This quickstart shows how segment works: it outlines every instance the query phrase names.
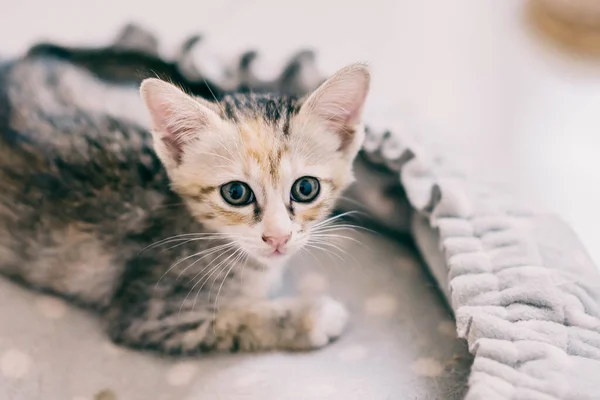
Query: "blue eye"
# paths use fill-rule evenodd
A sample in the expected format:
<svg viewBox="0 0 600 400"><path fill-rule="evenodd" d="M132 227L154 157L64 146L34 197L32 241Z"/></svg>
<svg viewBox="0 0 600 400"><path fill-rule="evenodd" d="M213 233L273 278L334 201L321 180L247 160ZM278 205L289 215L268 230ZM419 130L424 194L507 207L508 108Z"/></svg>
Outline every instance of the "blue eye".
<svg viewBox="0 0 600 400"><path fill-rule="evenodd" d="M247 184L242 182L234 181L228 183L221 186L221 194L224 200L231 205L236 206L244 206L249 204L254 201L254 195L252 191Z"/></svg>
<svg viewBox="0 0 600 400"><path fill-rule="evenodd" d="M314 201L318 195L320 191L320 186L319 182L316 178L310 177L300 177L293 185L291 191L291 199L297 202L306 203Z"/></svg>

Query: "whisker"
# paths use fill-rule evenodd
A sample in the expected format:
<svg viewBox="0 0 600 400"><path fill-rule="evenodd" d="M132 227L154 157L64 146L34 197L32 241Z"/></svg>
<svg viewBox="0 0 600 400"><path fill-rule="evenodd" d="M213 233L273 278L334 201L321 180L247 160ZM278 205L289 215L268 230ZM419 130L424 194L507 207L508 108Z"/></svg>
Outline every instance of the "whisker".
<svg viewBox="0 0 600 400"><path fill-rule="evenodd" d="M216 281L221 275L224 271L226 271L229 266L235 263L238 258L244 254L240 250L239 254L236 250L237 255L232 259L234 260L229 261L213 279L211 286L209 290L209 295L208 297L210 302L212 294L212 290L214 286ZM227 278L227 274L223 277L223 281Z"/></svg>
<svg viewBox="0 0 600 400"><path fill-rule="evenodd" d="M318 258L311 253L308 249L303 246L303 247L300 248L300 251L306 251L306 253L310 255L315 261L316 263L320 263L320 259L319 261Z"/></svg>
<svg viewBox="0 0 600 400"><path fill-rule="evenodd" d="M241 274L240 279L243 287L243 280L245 267L247 263L249 256L248 252L247 254L246 252L246 256L243 262L243 265L241 269Z"/></svg>
<svg viewBox="0 0 600 400"><path fill-rule="evenodd" d="M204 255L208 255L221 249L225 247L233 246L233 243L230 242L206 249L205 249L201 251L185 257L177 261L173 266L175 266L181 263L182 262L194 257ZM207 253L209 254L204 254Z"/></svg>
<svg viewBox="0 0 600 400"><path fill-rule="evenodd" d="M352 241L363 246L367 246L364 243L352 237L343 235L333 234L324 234L319 233L311 235L312 237L321 238L343 239Z"/></svg>
<svg viewBox="0 0 600 400"><path fill-rule="evenodd" d="M164 251L166 251L171 250L175 248L195 241L208 240L213 240L222 239L222 237L206 237L204 238L184 239L175 239L171 241L163 243L164 244L173 243L171 242L179 241L180 243L174 245L163 250Z"/></svg>
<svg viewBox="0 0 600 400"><path fill-rule="evenodd" d="M195 256L198 256L202 254L207 251L211 252L207 254L200 258L201 259L217 251L222 250L222 246L227 246L225 245L219 245L217 249L213 248L208 249L201 252L196 253L182 259L171 265L161 276L155 285L155 290L158 286L158 285L163 278L174 268L180 263L186 260ZM180 273L177 278L178 279L190 266L188 266L182 271ZM194 265L198 260L191 264Z"/></svg>
<svg viewBox="0 0 600 400"><path fill-rule="evenodd" d="M180 306L179 313L180 313L185 303L189 297L189 295L193 292L195 288L200 282L204 277L202 277L191 287L186 296L182 302ZM227 249L221 253L197 274L195 275L197 276L205 270L214 262L222 256L228 254L226 253L232 249ZM197 301L200 291L199 289L196 293L193 304L191 309L193 310ZM214 268L218 267L220 264L216 265L218 266L213 267ZM211 271L212 271L212 267L211 269L211 270L207 272L207 274ZM187 282L190 283L191 281Z"/></svg>
<svg viewBox="0 0 600 400"><path fill-rule="evenodd" d="M325 240L321 238L317 238L315 241L315 239L308 241L312 243L313 243L330 245L340 251L344 251L344 250L335 244L330 241Z"/></svg>
<svg viewBox="0 0 600 400"><path fill-rule="evenodd" d="M306 246L318 249L326 253L327 254L335 255L338 258L343 262L344 262L343 258L339 255L335 253L328 249L318 246L313 243L307 243Z"/></svg>
<svg viewBox="0 0 600 400"><path fill-rule="evenodd" d="M220 292L228 276L232 270L245 255L245 254L242 250L228 265L229 269L226 272L217 292L215 299L215 315L218 308L218 300ZM213 279L213 283L209 292L209 300L212 292L213 285L214 287L215 282L219 277L222 274L220 273Z"/></svg>
<svg viewBox="0 0 600 400"><path fill-rule="evenodd" d="M184 240L190 237L197 237L209 235L213 235L221 237L234 237L235 235L227 233L209 232L204 233L189 233L177 235L165 238L158 241L149 245L144 248L139 252L140 254L146 250L153 247L163 244L171 240L176 239Z"/></svg>
<svg viewBox="0 0 600 400"><path fill-rule="evenodd" d="M176 239L172 241L179 241L184 242L172 246L162 251L167 251L172 249L192 242L206 240L213 240L213 241L229 239L233 239L236 237L229 237L225 238L221 236L214 237L211 236L199 238L185 239ZM166 244L168 243L164 243L162 244Z"/></svg>
<svg viewBox="0 0 600 400"><path fill-rule="evenodd" d="M196 260L191 264L186 267L178 274L177 279L179 279L187 270L200 261L205 258L215 253L215 252L228 250L233 247L235 247L235 243L229 243L225 245L223 245L217 249L211 249L214 250L204 255ZM192 278L191 278L188 283L192 281L194 279ZM213 261L214 263L214 258L209 264L210 265Z"/></svg>
<svg viewBox="0 0 600 400"><path fill-rule="evenodd" d="M351 257L358 267L359 264L357 259L350 253L344 249L330 242L322 240L323 241L318 242L318 244L326 245L332 247L350 257Z"/></svg>
<svg viewBox="0 0 600 400"><path fill-rule="evenodd" d="M192 288L192 289L204 280L204 281L197 291L197 292L192 308L192 310L195 306L195 304L199 294L204 286L210 279L211 276L226 262L232 257L236 255L237 252L241 250L240 248L237 248L233 253L214 267L203 277L196 282ZM210 292L209 295L210 297Z"/></svg>
<svg viewBox="0 0 600 400"><path fill-rule="evenodd" d="M188 280L188 284L196 280L197 277L204 271L216 262L218 261L219 257L235 247L235 243L231 243L231 246L225 248L221 248L222 252L213 259L198 272L192 277ZM203 257L203 258L209 255L211 255L209 254L204 256ZM198 259L194 262L199 261ZM181 271L184 272L186 271Z"/></svg>
<svg viewBox="0 0 600 400"><path fill-rule="evenodd" d="M307 248L304 248L304 247L300 249L303 250L307 252L315 261L321 269L324 269L324 267L321 260L317 257Z"/></svg>
<svg viewBox="0 0 600 400"><path fill-rule="evenodd" d="M334 216L326 219L312 226L314 228L325 225L325 224L330 223L341 218L356 214L365 214L359 211L353 210L352 211L348 211Z"/></svg>
<svg viewBox="0 0 600 400"><path fill-rule="evenodd" d="M322 227L318 229L311 229L311 232L316 233L328 232L334 230L338 230L345 229L350 230L365 231L379 236L378 232L362 226L350 224L333 224L331 225Z"/></svg>

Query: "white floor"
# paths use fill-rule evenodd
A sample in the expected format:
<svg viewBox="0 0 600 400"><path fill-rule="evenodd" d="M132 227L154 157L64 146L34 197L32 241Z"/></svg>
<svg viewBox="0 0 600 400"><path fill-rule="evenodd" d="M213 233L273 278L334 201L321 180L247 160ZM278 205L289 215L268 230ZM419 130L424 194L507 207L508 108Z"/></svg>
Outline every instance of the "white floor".
<svg viewBox="0 0 600 400"><path fill-rule="evenodd" d="M70 0L33 0L17 2L13 0L3 3L0 19L0 54L16 54L36 40L45 38L70 43L106 43L125 22L137 21L155 30L165 39L165 49L192 32L206 32L221 52L232 54L250 46L265 50L267 58L279 60L301 45L318 49L322 70L328 72L353 61L370 61L375 79L371 97L378 106L369 110L370 120L387 122L399 113L413 113L471 150L468 162L485 174L511 177L523 193L544 206L558 211L578 232L595 260L600 264L600 244L595 223L600 219L600 129L600 62L574 58L556 51L532 35L524 20L524 2L517 0L427 0L283 1L279 0L161 1L154 2L106 0L102 2L85 2Z"/></svg>

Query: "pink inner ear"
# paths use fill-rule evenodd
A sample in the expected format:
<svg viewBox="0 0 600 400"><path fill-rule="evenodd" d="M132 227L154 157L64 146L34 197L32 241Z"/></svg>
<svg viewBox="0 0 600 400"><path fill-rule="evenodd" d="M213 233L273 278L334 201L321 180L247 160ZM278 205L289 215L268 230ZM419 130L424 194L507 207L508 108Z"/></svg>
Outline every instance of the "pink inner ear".
<svg viewBox="0 0 600 400"><path fill-rule="evenodd" d="M324 117L330 121L334 121L347 127L351 127L360 122L361 115L366 93L359 93L353 94L347 94L344 98L336 99L337 101L330 104L324 107L325 109Z"/></svg>
<svg viewBox="0 0 600 400"><path fill-rule="evenodd" d="M343 84L349 82L337 82L337 85L333 85L325 89L320 98L316 98L313 106L316 113L321 116L325 123L338 134L341 140L341 148L345 147L351 142L355 135L356 125L360 123L365 99L367 94L365 85L348 85L351 87L343 87Z"/></svg>
<svg viewBox="0 0 600 400"><path fill-rule="evenodd" d="M182 151L182 146L185 141L186 132L185 128L178 120L178 115L174 111L172 105L160 99L153 101L149 107L155 130L171 155L177 163L181 163Z"/></svg>
<svg viewBox="0 0 600 400"><path fill-rule="evenodd" d="M364 65L356 64L343 68L324 83L307 99L301 111L307 119L314 115L319 116L320 122L325 124L339 135L341 142L341 147L345 147L356 137L355 132L356 127L361 121L362 113L369 87L370 77L368 70Z"/></svg>
<svg viewBox="0 0 600 400"><path fill-rule="evenodd" d="M155 79L148 79L142 83L141 92L152 119L154 134L164 143L167 150L175 161L180 162L183 150L183 145L190 140L207 125L209 120L206 112L211 112L179 89L169 83Z"/></svg>

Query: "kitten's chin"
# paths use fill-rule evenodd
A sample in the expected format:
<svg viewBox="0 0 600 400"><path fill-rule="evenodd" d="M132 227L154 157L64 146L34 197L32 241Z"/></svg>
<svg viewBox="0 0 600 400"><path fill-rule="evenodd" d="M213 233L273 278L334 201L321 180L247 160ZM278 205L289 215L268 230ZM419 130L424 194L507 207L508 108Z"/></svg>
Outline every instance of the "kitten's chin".
<svg viewBox="0 0 600 400"><path fill-rule="evenodd" d="M262 264L268 267L279 267L289 261L292 256L295 252L291 252L281 253L276 251L269 254L261 253L263 254L255 254L254 258Z"/></svg>

